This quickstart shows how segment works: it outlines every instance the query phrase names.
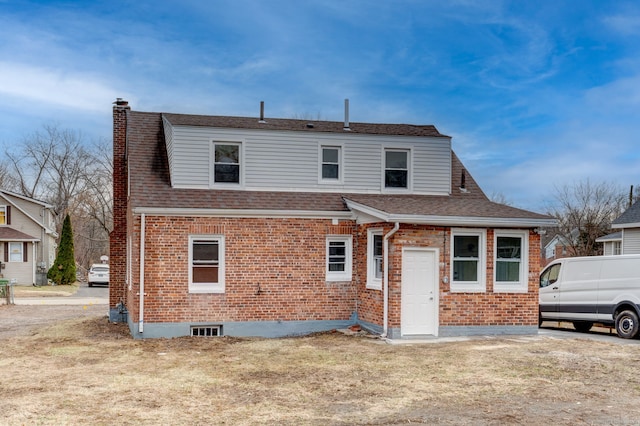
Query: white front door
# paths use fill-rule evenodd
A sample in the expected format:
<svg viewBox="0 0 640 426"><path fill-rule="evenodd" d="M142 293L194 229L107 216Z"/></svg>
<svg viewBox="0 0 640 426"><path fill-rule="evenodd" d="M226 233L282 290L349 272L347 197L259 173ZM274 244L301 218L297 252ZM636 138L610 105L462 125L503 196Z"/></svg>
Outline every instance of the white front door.
<svg viewBox="0 0 640 426"><path fill-rule="evenodd" d="M402 258L401 325L401 335L437 335L438 327L438 264L439 254L437 249L413 248L404 248Z"/></svg>

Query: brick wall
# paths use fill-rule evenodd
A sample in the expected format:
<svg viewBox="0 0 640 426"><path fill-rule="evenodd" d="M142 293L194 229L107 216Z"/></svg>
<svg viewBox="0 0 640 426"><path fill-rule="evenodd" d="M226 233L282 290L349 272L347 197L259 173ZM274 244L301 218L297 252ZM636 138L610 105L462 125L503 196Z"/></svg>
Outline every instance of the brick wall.
<svg viewBox="0 0 640 426"><path fill-rule="evenodd" d="M145 323L164 322L244 321L279 320L348 320L356 308L356 292L351 282L325 282L325 268L326 236L340 234L353 235L352 223L335 226L328 220L298 219L231 219L146 216L145 275ZM188 292L189 248L189 235L223 234L225 239L226 288L224 294L196 294ZM137 294L139 290L139 231L140 217L136 217L133 251L133 275L130 316L134 322L138 321Z"/></svg>
<svg viewBox="0 0 640 426"><path fill-rule="evenodd" d="M449 282L444 283L442 279L445 275L450 278L450 268L451 264L450 247L451 230L447 228L417 225L403 225L391 239L389 258L389 328L400 327L401 303L402 247L427 247L439 249L439 326L474 326L537 325L538 317L538 276L540 268L540 246L539 235L533 232L529 232L529 252L528 293L493 293L493 230L487 230L487 248L486 291L482 293L451 293ZM387 224L374 224L361 227L358 233L359 242L357 283L359 303L359 317L365 321L382 325L382 291L366 289L366 249L367 227L379 228L385 225L384 232L388 232L392 228Z"/></svg>
<svg viewBox="0 0 640 426"><path fill-rule="evenodd" d="M109 302L110 308L114 309L117 304L125 299L126 248L127 186L126 141L127 117L130 108L127 102L119 99L113 107L113 229L110 235L110 275Z"/></svg>

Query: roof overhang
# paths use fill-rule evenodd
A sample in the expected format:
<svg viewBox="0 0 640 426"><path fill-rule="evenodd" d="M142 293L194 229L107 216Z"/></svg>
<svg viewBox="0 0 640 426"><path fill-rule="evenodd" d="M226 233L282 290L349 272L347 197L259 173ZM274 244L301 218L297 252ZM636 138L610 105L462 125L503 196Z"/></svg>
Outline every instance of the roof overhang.
<svg viewBox="0 0 640 426"><path fill-rule="evenodd" d="M611 228L617 229L634 228L640 228L640 222L635 222L637 223L629 223L617 224L613 224L612 223Z"/></svg>
<svg viewBox="0 0 640 426"><path fill-rule="evenodd" d="M187 208L168 208L146 207L137 207L133 209L133 214L143 214L153 216L179 216L202 217L225 217L248 218L296 218L319 219L345 219L352 220L356 218L351 211L328 211L296 210L279 210L257 209L209 209Z"/></svg>
<svg viewBox="0 0 640 426"><path fill-rule="evenodd" d="M356 202L345 199L348 208L359 216L360 214L386 222L394 222L410 224L418 224L446 226L499 227L530 228L543 227L552 227L557 225L557 219L515 218L476 217L468 216L449 216L427 215L401 214L388 213Z"/></svg>

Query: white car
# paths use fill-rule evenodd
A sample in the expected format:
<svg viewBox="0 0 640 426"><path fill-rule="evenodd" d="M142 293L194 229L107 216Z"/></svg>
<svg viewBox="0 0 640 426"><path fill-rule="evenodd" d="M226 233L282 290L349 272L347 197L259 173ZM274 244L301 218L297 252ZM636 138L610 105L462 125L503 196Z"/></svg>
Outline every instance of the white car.
<svg viewBox="0 0 640 426"><path fill-rule="evenodd" d="M109 264L93 264L90 269L88 273L88 286L91 287L95 284L100 284L109 285Z"/></svg>

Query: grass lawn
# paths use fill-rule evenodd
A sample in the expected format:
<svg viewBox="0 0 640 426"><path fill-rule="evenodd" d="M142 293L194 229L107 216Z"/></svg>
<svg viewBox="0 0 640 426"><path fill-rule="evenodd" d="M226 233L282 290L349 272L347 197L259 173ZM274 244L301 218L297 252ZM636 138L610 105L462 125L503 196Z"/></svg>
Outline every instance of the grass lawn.
<svg viewBox="0 0 640 426"><path fill-rule="evenodd" d="M13 286L14 297L44 297L51 296L49 297L69 296L75 294L78 289L79 284L77 282L71 285L61 285L31 286L27 286L17 285Z"/></svg>
<svg viewBox="0 0 640 426"><path fill-rule="evenodd" d="M332 333L285 339L191 338L132 340L123 325L110 324L103 316L57 322L27 335L4 338L0 344L0 381L4 424L39 425L81 424L104 425L120 424L333 425L465 424L482 425L521 424L528 425L637 424L640 414L640 377L637 373L640 345L623 345L579 339L557 339L539 336L487 338L445 343L390 345L376 339Z"/></svg>

